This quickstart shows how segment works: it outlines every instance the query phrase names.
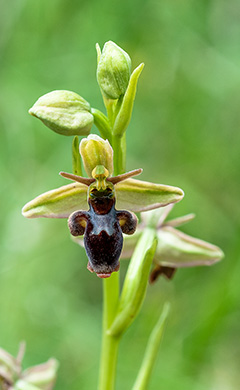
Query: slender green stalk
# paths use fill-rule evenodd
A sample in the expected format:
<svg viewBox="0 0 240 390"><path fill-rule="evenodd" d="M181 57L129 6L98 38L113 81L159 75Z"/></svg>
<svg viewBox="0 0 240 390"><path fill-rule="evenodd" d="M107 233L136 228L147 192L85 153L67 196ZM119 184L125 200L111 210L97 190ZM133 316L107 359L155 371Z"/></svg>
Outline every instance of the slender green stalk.
<svg viewBox="0 0 240 390"><path fill-rule="evenodd" d="M94 123L100 132L101 137L105 139L108 139L110 143L111 142L112 134L111 135L111 130L108 118L103 114L100 110L92 108L91 112L93 115L94 119Z"/></svg>
<svg viewBox="0 0 240 390"><path fill-rule="evenodd" d="M102 342L101 360L100 365L99 385L98 390L114 390L115 386L116 370L119 343L121 336L117 337L109 334L109 330L116 316L119 303L119 279L120 271L112 273L111 277L104 280L103 283L103 319ZM112 145L114 153L114 174L118 175L125 172L126 158L126 138L125 135L121 137L114 136L108 139ZM104 102L108 115L108 125L111 129L114 124L115 118L115 114L114 110L115 102L104 98ZM120 102L118 109L120 109L121 101ZM100 118L99 114L97 118Z"/></svg>
<svg viewBox="0 0 240 390"><path fill-rule="evenodd" d="M112 145L114 153L114 166L115 172L119 172L114 175L120 174L125 172L125 167L126 147L126 142L125 133L124 136L117 136L113 135L112 138Z"/></svg>
<svg viewBox="0 0 240 390"><path fill-rule="evenodd" d="M114 388L116 372L116 365L117 361L118 349L120 338L108 335L108 331L115 317L118 305L119 299L119 272L112 274L110 278L103 280L103 294L104 298L103 305L103 319L102 342L102 347L100 367L99 385L98 390L113 390Z"/></svg>
<svg viewBox="0 0 240 390"><path fill-rule="evenodd" d="M132 390L147 390L147 389L154 364L156 360L158 352L164 329L164 327L169 311L170 307L169 303L166 303L161 314L159 319L150 336L142 364L140 368L139 373L136 380Z"/></svg>
<svg viewBox="0 0 240 390"><path fill-rule="evenodd" d="M72 147L72 166L73 174L77 175L82 176L82 172L81 159L79 151L79 141L78 136L76 136L73 138Z"/></svg>
<svg viewBox="0 0 240 390"><path fill-rule="evenodd" d="M115 385L116 369L119 341L120 343L120 337L116 337L108 334L108 330L109 330L115 318L119 302L119 277L120 273L119 271L115 273L112 273L111 277L103 280L103 318L102 341L102 346L100 368L99 383L98 390L114 390ZM115 168L115 175L122 173L117 170L118 164Z"/></svg>
<svg viewBox="0 0 240 390"><path fill-rule="evenodd" d="M104 308L103 325L105 329L109 329L111 325L116 314L119 298L119 271L117 272L112 273L111 277L103 280L103 286L104 300L103 305L104 303Z"/></svg>
<svg viewBox="0 0 240 390"><path fill-rule="evenodd" d="M116 338L109 336L105 333L103 338L102 351L100 371L99 385L98 390L114 390L115 386L116 371L116 367L120 338Z"/></svg>

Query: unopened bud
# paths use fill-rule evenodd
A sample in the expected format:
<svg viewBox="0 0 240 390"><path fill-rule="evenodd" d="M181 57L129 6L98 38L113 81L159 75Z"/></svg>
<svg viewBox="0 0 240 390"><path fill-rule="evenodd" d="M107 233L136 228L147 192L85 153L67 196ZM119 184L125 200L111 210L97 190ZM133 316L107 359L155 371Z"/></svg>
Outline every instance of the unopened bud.
<svg viewBox="0 0 240 390"><path fill-rule="evenodd" d="M37 100L37 101L29 111L30 114L38 118L48 127L57 133L68 136L77 135L89 135L93 122L93 116L91 112L90 104L80 96L74 92L62 90L57 90L44 95Z"/></svg>
<svg viewBox="0 0 240 390"><path fill-rule="evenodd" d="M100 87L104 95L109 99L118 99L120 96L125 94L129 81L131 73L131 60L128 54L122 49L113 42L110 41L104 44L103 50L100 57L97 69L97 80Z"/></svg>
<svg viewBox="0 0 240 390"><path fill-rule="evenodd" d="M98 166L102 166L108 170L109 176L111 176L113 172L113 152L112 148L107 140L103 140L103 139L96 135L91 135L86 138L82 139L80 146L80 154L81 154L85 170L88 176L91 177L94 169Z"/></svg>

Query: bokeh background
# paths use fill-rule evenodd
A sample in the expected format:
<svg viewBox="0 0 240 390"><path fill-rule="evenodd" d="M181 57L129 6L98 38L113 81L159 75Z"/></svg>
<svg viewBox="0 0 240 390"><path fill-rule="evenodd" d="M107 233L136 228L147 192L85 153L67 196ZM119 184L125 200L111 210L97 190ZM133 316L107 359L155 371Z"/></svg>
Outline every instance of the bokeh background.
<svg viewBox="0 0 240 390"><path fill-rule="evenodd" d="M130 389L136 375L149 334L157 319L166 298L172 302L171 313L149 390L234 390L240 387L240 346L239 342L240 320L240 238L239 176L240 166L240 4L238 0L179 0L124 0L120 1L78 0L67 1L61 0L0 0L0 208L0 345L16 356L19 341L26 340L27 348L24 366L39 364L54 355L61 363L56 390L95 390L97 381L100 347L102 291L101 280L87 271L85 251L71 241L65 220L26 220L21 215L21 208L28 201L42 192L66 184L57 172L71 170L71 139L53 133L38 120L29 116L27 112L39 96L56 89L74 90L90 102L93 107L104 109L95 76L96 66L95 42L102 47L105 41L113 40L131 55L134 68L143 61L146 65L140 79L132 120L127 133L127 169L144 168L143 179L179 186L185 190L186 195L183 201L175 207L171 215L178 216L192 212L196 213L196 219L181 230L220 246L225 251L225 259L216 266L179 270L171 283L162 279L149 288L142 312L123 338L118 366L117 390ZM123 275L127 267L126 261L121 267Z"/></svg>

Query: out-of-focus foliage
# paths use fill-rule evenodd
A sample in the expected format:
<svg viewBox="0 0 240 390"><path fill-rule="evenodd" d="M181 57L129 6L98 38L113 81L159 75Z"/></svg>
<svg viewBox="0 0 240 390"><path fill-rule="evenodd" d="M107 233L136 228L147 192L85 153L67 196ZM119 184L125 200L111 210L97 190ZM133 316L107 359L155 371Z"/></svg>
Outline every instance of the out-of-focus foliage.
<svg viewBox="0 0 240 390"><path fill-rule="evenodd" d="M131 55L133 67L144 61L146 65L140 79L132 120L127 132L128 148L127 153L128 169L144 167L143 179L165 183L183 188L186 194L184 200L174 208L173 217L194 211L198 218L181 230L218 245L224 250L226 258L214 267L179 270L171 283L162 279L149 288L143 311L134 325L124 336L118 367L117 390L131 388L140 364L147 338L158 317L165 298L172 301L172 309L157 365L151 383L151 390L166 389L203 390L207 389L226 390L238 388L240 380L239 367L240 346L238 342L240 317L239 301L240 243L239 173L240 169L240 50L240 3L236 0L186 1L165 0L111 1L18 0L12 1L2 0L0 7L0 179L1 212L0 225L0 345L14 355L20 340L25 339L28 347L26 366L36 364L54 356L62 363L56 388L62 390L95 389L97 381L101 331L101 281L86 270L86 257L83 250L71 241L65 220L25 220L21 214L21 208L28 200L49 189L65 184L64 179L57 175L60 170L71 171L71 138L59 136L50 131L39 121L29 116L27 111L41 95L57 89L72 90L85 97L92 107L104 109L95 76L96 68L95 43L113 40ZM121 264L121 273L126 270L127 262Z"/></svg>

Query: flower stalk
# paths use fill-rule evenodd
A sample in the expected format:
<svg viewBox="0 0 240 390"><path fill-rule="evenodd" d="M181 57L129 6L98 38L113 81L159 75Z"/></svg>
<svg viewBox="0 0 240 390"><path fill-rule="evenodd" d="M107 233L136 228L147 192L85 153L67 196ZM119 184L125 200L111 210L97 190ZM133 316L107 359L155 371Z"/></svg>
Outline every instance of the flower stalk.
<svg viewBox="0 0 240 390"><path fill-rule="evenodd" d="M103 312L102 335L102 345L100 365L99 379L98 390L112 390L115 388L116 368L117 363L118 351L120 341L120 337L115 337L109 334L108 332L114 320L116 313L118 305L119 299L119 272L112 274L110 278L103 280Z"/></svg>

